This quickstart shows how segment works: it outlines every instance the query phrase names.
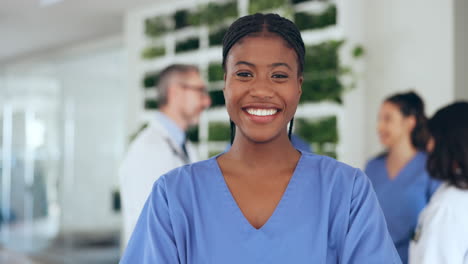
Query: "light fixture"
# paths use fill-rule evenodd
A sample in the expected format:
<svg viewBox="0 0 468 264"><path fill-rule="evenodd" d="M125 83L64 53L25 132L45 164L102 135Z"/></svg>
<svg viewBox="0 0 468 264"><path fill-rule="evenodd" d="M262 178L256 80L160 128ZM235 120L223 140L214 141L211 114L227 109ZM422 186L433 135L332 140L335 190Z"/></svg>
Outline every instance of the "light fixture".
<svg viewBox="0 0 468 264"><path fill-rule="evenodd" d="M39 0L39 3L41 7L44 7L56 4L63 1L64 0Z"/></svg>

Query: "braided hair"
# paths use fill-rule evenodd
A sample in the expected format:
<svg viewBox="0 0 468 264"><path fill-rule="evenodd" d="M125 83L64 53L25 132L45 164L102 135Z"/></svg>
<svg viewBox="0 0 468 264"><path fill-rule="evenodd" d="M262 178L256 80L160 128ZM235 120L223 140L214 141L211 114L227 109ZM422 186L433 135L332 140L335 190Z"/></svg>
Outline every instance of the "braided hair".
<svg viewBox="0 0 468 264"><path fill-rule="evenodd" d="M302 75L304 69L305 57L305 46L298 28L293 22L288 19L272 13L266 14L256 13L256 14L244 16L236 20L228 29L223 38L222 67L226 73L226 62L228 54L232 47L244 37L265 32L273 33L279 36L296 52L298 67L298 75ZM232 145L235 135L235 125L231 119L231 143ZM290 140L293 126L293 118L289 124L288 135Z"/></svg>

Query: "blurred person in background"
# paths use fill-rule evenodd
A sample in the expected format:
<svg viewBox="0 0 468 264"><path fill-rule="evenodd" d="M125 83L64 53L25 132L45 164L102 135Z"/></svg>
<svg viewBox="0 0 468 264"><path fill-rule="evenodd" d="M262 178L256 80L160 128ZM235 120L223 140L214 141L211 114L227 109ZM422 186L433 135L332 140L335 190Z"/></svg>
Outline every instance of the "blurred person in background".
<svg viewBox="0 0 468 264"><path fill-rule="evenodd" d="M131 144L121 165L119 173L123 216L123 249L130 237L141 211L154 183L159 176L179 166L199 160L191 144L187 143L185 132L189 127L198 123L200 115L211 103L205 83L202 79L196 66L175 64L167 67L160 74L157 86L158 92L159 111L155 114L154 118L146 128L142 130Z"/></svg>
<svg viewBox="0 0 468 264"><path fill-rule="evenodd" d="M410 247L410 264L428 264L451 263L468 264L468 258L468 102L458 102L440 109L429 121L429 128L431 136L428 146L429 153L427 168L432 177L442 181L443 183L433 196L430 202L420 215L418 225Z"/></svg>
<svg viewBox="0 0 468 264"><path fill-rule="evenodd" d="M386 151L367 163L365 171L373 185L386 219L389 231L403 263L408 263L408 249L410 241L417 223L418 215L425 206L440 183L430 178L426 170L427 155L424 151L429 137L427 126L427 119L424 112L424 104L421 98L414 92L394 94L387 98L381 106L378 116L378 133L381 143L386 147Z"/></svg>

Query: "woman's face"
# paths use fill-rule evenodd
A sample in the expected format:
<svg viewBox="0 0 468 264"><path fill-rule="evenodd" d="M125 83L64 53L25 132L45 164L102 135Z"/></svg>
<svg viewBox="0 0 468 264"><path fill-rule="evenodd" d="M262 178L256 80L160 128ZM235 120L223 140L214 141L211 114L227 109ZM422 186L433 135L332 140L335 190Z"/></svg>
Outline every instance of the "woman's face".
<svg viewBox="0 0 468 264"><path fill-rule="evenodd" d="M302 76L298 76L298 69L297 56L294 49L290 48L282 38L274 34L265 33L260 36L248 36L243 38L232 47L227 57L226 63L225 84L224 93L228 114L238 128L236 136L242 136L254 142L267 142L281 135L287 136L286 128L288 123L294 116L301 94Z"/></svg>
<svg viewBox="0 0 468 264"><path fill-rule="evenodd" d="M414 117L405 117L401 112L398 106L390 102L384 102L381 106L378 116L378 133L380 141L385 147L390 148L403 141L404 140L410 140L411 132L414 126Z"/></svg>

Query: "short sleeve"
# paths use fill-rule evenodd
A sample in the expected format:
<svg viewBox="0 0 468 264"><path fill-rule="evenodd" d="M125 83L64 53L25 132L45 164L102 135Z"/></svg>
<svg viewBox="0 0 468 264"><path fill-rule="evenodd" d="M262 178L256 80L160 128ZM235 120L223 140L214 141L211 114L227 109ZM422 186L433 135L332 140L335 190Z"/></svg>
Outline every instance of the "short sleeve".
<svg viewBox="0 0 468 264"><path fill-rule="evenodd" d="M340 263L386 263L399 264L401 261L388 232L387 226L376 196L368 178L362 171L356 170L352 193L349 216L349 223Z"/></svg>
<svg viewBox="0 0 468 264"><path fill-rule="evenodd" d="M168 202L166 193L164 177L161 177L154 185L151 193L145 204L128 245L120 262L122 264L130 264L137 263L141 264L160 263L180 263L179 259L169 212Z"/></svg>

